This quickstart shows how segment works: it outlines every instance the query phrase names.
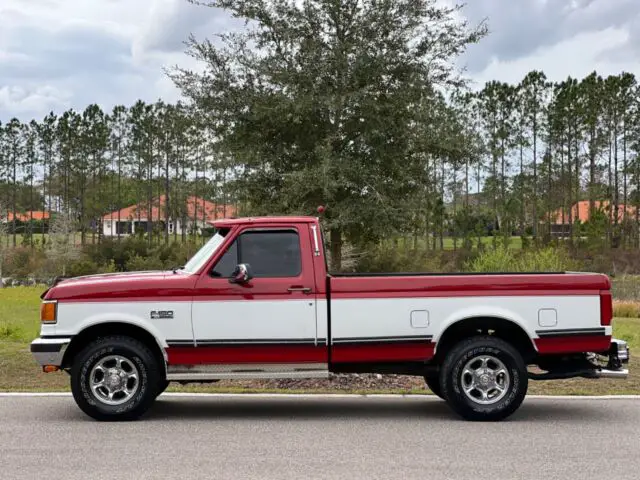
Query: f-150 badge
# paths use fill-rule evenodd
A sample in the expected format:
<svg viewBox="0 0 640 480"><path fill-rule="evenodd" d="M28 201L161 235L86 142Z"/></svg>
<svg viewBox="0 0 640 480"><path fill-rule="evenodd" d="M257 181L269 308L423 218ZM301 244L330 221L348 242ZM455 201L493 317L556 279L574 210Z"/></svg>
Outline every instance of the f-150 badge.
<svg viewBox="0 0 640 480"><path fill-rule="evenodd" d="M170 310L165 310L167 311L151 311L150 314L151 319L173 319L174 317L174 312Z"/></svg>

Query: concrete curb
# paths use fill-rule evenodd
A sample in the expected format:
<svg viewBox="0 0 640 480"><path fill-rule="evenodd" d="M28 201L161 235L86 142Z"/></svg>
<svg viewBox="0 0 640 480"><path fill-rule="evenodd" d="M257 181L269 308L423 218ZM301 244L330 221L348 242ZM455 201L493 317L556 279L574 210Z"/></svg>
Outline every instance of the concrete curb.
<svg viewBox="0 0 640 480"><path fill-rule="evenodd" d="M362 398L395 399L407 398L412 399L426 399L439 400L436 396L432 395L412 394L329 394L321 393L317 394L275 393L213 393L167 392L160 395L163 397L178 397L247 398L296 398L313 399L322 398L326 399L353 398ZM525 399L570 400L640 400L640 395L618 395L588 396L528 395ZM68 392L0 392L0 397L70 397L73 395Z"/></svg>

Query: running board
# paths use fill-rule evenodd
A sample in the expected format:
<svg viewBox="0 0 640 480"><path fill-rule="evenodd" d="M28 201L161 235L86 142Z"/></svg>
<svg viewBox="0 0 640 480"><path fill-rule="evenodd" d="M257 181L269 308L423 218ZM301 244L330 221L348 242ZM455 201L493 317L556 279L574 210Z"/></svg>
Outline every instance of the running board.
<svg viewBox="0 0 640 480"><path fill-rule="evenodd" d="M298 365L286 364L253 364L219 365L213 365L167 366L167 381L203 381L228 379L232 380L243 379L272 379L287 378L291 379L310 378L329 378L328 364L302 364Z"/></svg>

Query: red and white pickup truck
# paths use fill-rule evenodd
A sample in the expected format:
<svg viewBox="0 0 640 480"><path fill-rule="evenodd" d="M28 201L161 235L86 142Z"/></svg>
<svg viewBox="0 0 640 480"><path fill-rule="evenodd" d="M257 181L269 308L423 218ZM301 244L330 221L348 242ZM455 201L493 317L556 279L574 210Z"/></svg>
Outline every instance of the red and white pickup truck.
<svg viewBox="0 0 640 480"><path fill-rule="evenodd" d="M626 342L612 339L612 298L607 275L585 273L328 275L319 220L314 217L264 217L215 221L216 234L180 270L96 275L62 280L43 293L41 336L31 343L31 351L46 372L63 370L69 373L73 395L80 409L97 420L130 420L141 416L171 381L186 383L249 378L326 378L332 373L348 372L416 375L424 377L429 388L443 399L462 417L473 420L500 420L512 414L525 398L529 379L626 377L629 354Z"/></svg>

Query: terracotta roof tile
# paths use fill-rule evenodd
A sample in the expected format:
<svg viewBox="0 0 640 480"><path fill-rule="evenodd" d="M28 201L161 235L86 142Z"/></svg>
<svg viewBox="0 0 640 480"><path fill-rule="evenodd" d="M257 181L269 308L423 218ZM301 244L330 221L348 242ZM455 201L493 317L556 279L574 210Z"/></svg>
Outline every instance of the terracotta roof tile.
<svg viewBox="0 0 640 480"><path fill-rule="evenodd" d="M231 217L236 215L236 209L233 205L217 204L199 197L189 196L185 202L187 218L192 218L196 215L198 219L202 219L204 208L205 221L210 222L219 219ZM129 206L120 210L119 214L122 221L139 219L144 220L148 220L148 202L142 202L141 204ZM166 196L162 195L152 200L151 216L152 220L162 220L166 217L164 207L166 203ZM114 211L103 216L103 220L113 220L118 218L118 211Z"/></svg>
<svg viewBox="0 0 640 480"><path fill-rule="evenodd" d="M21 213L17 212L15 217L17 221L28 222L33 218L33 220L43 220L49 218L49 212L41 211L26 211L28 212ZM14 217L12 212L8 212L7 216L6 218L7 222L12 222Z"/></svg>

